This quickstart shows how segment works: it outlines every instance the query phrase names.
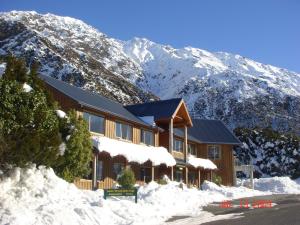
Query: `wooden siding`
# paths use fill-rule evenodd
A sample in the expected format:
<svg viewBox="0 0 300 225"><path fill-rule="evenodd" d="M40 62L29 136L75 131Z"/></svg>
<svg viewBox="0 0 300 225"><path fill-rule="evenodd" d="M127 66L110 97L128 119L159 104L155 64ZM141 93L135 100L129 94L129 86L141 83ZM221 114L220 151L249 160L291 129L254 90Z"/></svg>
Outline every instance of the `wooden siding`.
<svg viewBox="0 0 300 225"><path fill-rule="evenodd" d="M135 127L133 127L132 138L133 138L132 142L136 144L140 144L140 140L141 130L139 128Z"/></svg>
<svg viewBox="0 0 300 225"><path fill-rule="evenodd" d="M112 118L105 118L105 136L111 138L115 138L115 121L112 120Z"/></svg>
<svg viewBox="0 0 300 225"><path fill-rule="evenodd" d="M56 89L46 83L45 82L45 86L47 89L52 95L54 99L54 100L58 102L62 109L63 110L67 112L68 111L72 109L74 109L76 110L80 108L79 104L75 101L69 97L60 92Z"/></svg>
<svg viewBox="0 0 300 225"><path fill-rule="evenodd" d="M213 161L216 165L218 167L218 171L213 172L222 177L222 184L225 185L232 186L233 184L233 155L232 150L233 146L232 145L228 145L222 144L221 146L220 144L221 152L221 159L217 160L213 160ZM198 144L198 157L203 158L208 158L208 144Z"/></svg>

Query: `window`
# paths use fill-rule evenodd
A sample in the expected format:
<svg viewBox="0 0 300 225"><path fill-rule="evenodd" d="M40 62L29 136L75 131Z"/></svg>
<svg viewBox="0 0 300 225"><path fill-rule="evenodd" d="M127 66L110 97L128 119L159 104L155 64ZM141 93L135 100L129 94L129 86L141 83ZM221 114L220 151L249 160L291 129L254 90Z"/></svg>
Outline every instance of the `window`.
<svg viewBox="0 0 300 225"><path fill-rule="evenodd" d="M173 149L174 151L183 152L183 141L176 139L174 139L173 144Z"/></svg>
<svg viewBox="0 0 300 225"><path fill-rule="evenodd" d="M103 161L98 160L96 171L96 174L97 180L102 180L103 178Z"/></svg>
<svg viewBox="0 0 300 225"><path fill-rule="evenodd" d="M147 145L154 145L154 143L153 132L144 130L141 130L141 142Z"/></svg>
<svg viewBox="0 0 300 225"><path fill-rule="evenodd" d="M208 148L208 158L212 160L220 159L221 158L221 154L220 147L219 145L209 145Z"/></svg>
<svg viewBox="0 0 300 225"><path fill-rule="evenodd" d="M192 155L196 156L196 148L195 144L190 144L189 142L188 147L188 153Z"/></svg>
<svg viewBox="0 0 300 225"><path fill-rule="evenodd" d="M102 117L94 115L84 112L83 114L83 118L88 122L89 130L92 132L104 134L105 123L105 119Z"/></svg>
<svg viewBox="0 0 300 225"><path fill-rule="evenodd" d="M132 126L130 126L130 125L117 122L116 123L116 137L117 137L127 140L132 140Z"/></svg>
<svg viewBox="0 0 300 225"><path fill-rule="evenodd" d="M116 179L120 176L121 172L124 170L125 166L123 163L113 163L113 172Z"/></svg>

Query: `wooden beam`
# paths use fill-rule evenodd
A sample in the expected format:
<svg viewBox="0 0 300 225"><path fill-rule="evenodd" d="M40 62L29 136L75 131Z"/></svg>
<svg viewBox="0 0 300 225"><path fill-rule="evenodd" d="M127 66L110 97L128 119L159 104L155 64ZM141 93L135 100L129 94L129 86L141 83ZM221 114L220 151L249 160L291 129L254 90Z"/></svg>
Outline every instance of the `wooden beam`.
<svg viewBox="0 0 300 225"><path fill-rule="evenodd" d="M171 119L169 125L169 151L172 155L173 147L173 137L174 139L173 130L173 119Z"/></svg>
<svg viewBox="0 0 300 225"><path fill-rule="evenodd" d="M188 185L188 167L185 167L185 177L186 185Z"/></svg>
<svg viewBox="0 0 300 225"><path fill-rule="evenodd" d="M188 138L187 131L187 127L185 124L184 129L184 156L185 162L187 162L188 150Z"/></svg>
<svg viewBox="0 0 300 225"><path fill-rule="evenodd" d="M176 115L175 118L175 119L184 120L184 118L180 116Z"/></svg>
<svg viewBox="0 0 300 225"><path fill-rule="evenodd" d="M198 187L201 188L201 172L199 167L198 170Z"/></svg>
<svg viewBox="0 0 300 225"><path fill-rule="evenodd" d="M154 167L152 163L151 172L151 180L154 181Z"/></svg>
<svg viewBox="0 0 300 225"><path fill-rule="evenodd" d="M92 179L92 189L95 190L97 189L97 168L98 154L94 154L93 160L93 164Z"/></svg>

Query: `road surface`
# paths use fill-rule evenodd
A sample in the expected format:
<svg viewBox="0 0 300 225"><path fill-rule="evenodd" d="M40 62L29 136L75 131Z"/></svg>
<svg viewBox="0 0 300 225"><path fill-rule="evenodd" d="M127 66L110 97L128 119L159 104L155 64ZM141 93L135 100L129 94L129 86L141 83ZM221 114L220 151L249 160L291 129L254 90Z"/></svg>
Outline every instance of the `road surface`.
<svg viewBox="0 0 300 225"><path fill-rule="evenodd" d="M225 205L221 203L214 203L203 208L203 210L213 214L212 220L216 220L217 221L205 222L210 220L202 216L191 219L187 217L175 217L169 220L170 224L191 225L191 224L195 225L199 224L206 225L300 225L300 195L273 195L269 196L258 196L249 198L239 199L231 201L232 205ZM238 215L237 218L232 219L228 219L232 215ZM253 203L258 203L262 203L261 205L256 204L254 208L252 207ZM249 208L244 204L246 199L248 203ZM263 204L263 200L268 200L268 203ZM269 203L272 202L272 208ZM241 208L241 202L243 203Z"/></svg>

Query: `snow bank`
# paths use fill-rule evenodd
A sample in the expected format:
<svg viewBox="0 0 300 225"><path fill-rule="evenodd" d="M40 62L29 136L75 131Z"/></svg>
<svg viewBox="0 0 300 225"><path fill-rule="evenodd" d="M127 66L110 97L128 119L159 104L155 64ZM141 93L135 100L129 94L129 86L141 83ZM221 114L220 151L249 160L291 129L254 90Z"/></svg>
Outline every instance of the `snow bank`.
<svg viewBox="0 0 300 225"><path fill-rule="evenodd" d="M239 198L250 197L260 195L265 195L272 194L272 193L268 191L264 191L254 190L241 186L242 187L235 187L219 186L214 183L208 181L204 181L204 182L202 185L202 189L211 191L215 193L218 193L224 196L229 199L234 199Z"/></svg>
<svg viewBox="0 0 300 225"><path fill-rule="evenodd" d="M300 180L296 181L291 180L289 177L273 177L271 178L266 178L254 179L254 188L261 191L271 191L272 193L283 194L300 194Z"/></svg>
<svg viewBox="0 0 300 225"><path fill-rule="evenodd" d="M21 225L54 225L58 224L65 225L77 225L81 224L90 225L94 224L113 225L119 224L126 225L158 225L175 215L197 216L203 212L201 208L206 205L213 202L218 202L235 198L242 198L260 195L271 194L268 192L248 189L244 187L230 187L218 186L210 182L204 182L202 191L195 188L188 189L184 184L182 189L178 182L169 182L165 185L160 185L154 182L139 188L138 195L138 202L136 205L131 197L111 197L106 200L103 199L103 191L83 191L57 177L51 169L30 167L32 168L22 169L17 168L11 171L10 176L0 179L0 224ZM267 188L267 183L272 184L276 179L269 180L263 179ZM286 181L286 186L290 186L290 182L284 179L281 181Z"/></svg>
<svg viewBox="0 0 300 225"><path fill-rule="evenodd" d="M52 169L48 169L41 167L38 169L32 167L27 169L23 169L17 168L10 172L10 176L5 178L1 178L0 183L0 224L4 224L17 225L21 224L25 225L30 224L52 225L61 224L113 224L109 218L112 213L108 210L100 208L102 201L93 194L89 195L82 191L77 189L74 185L66 182L55 175Z"/></svg>
<svg viewBox="0 0 300 225"><path fill-rule="evenodd" d="M189 155L188 158L188 163L194 167L196 168L200 167L206 169L210 169L212 170L217 169L217 166L210 160L209 159L197 158L192 155Z"/></svg>
<svg viewBox="0 0 300 225"><path fill-rule="evenodd" d="M25 84L24 82L23 87L24 92L28 92L27 93L33 90L33 88L29 85L26 83Z"/></svg>
<svg viewBox="0 0 300 225"><path fill-rule="evenodd" d="M172 155L163 147L156 147L143 145L139 145L123 141L116 140L105 137L92 136L93 146L99 150L99 152L105 152L109 153L111 157L116 157L114 156L120 155L124 156L129 162L136 162L142 164L149 160L156 166L161 164L165 164L168 166L175 166L176 162Z"/></svg>

